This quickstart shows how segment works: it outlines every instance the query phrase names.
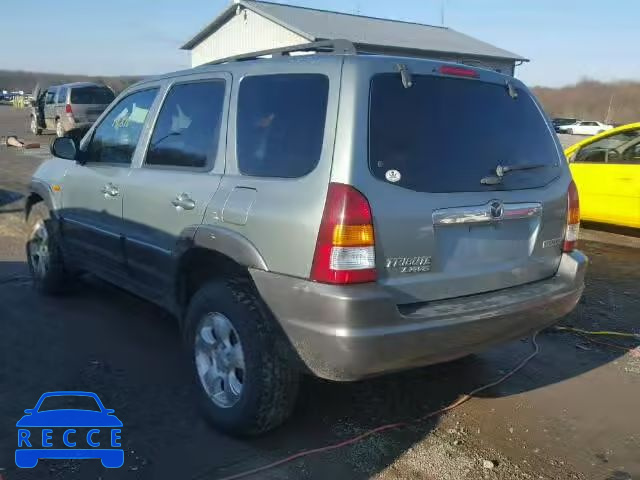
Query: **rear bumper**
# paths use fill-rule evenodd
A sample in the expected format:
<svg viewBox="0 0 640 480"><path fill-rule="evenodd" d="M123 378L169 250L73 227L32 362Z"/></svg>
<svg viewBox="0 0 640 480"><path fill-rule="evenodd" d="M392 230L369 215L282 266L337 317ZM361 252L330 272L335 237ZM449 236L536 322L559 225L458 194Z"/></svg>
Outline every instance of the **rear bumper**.
<svg viewBox="0 0 640 480"><path fill-rule="evenodd" d="M584 290L584 278L588 261L581 251L563 255L557 275L546 280L493 292L459 298L398 307L387 292L376 284L344 286L327 285L257 270L251 272L257 288L281 325L300 357L311 372L320 377L333 380L350 381L388 372L452 360L503 342L524 337L555 322L574 308Z"/></svg>

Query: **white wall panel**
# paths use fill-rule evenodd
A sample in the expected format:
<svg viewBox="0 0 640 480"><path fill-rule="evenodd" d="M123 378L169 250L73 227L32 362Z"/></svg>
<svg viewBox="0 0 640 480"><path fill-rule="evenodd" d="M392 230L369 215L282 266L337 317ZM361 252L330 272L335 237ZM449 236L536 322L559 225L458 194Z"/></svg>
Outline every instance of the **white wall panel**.
<svg viewBox="0 0 640 480"><path fill-rule="evenodd" d="M243 9L218 30L192 49L192 66L196 66L219 59L250 52L299 44L309 42L305 38L249 10Z"/></svg>

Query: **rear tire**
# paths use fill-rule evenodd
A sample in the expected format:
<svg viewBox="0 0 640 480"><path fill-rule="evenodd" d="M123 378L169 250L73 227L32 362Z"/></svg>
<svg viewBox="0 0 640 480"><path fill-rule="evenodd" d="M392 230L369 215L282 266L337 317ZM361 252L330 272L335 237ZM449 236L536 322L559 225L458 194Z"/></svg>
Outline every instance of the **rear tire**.
<svg viewBox="0 0 640 480"><path fill-rule="evenodd" d="M213 426L232 435L243 436L255 436L269 431L281 425L290 415L295 405L299 387L300 374L283 357L282 338L277 331L270 313L248 280L235 278L217 280L206 284L194 295L189 305L185 321L185 340L190 353L196 379L199 401L204 415Z"/></svg>
<svg viewBox="0 0 640 480"><path fill-rule="evenodd" d="M42 293L52 295L63 293L68 289L71 278L65 269L58 239L59 238L57 221L51 215L49 210L45 204L41 202L33 206L27 219L28 237L26 244L26 250L29 268L33 281L34 288Z"/></svg>

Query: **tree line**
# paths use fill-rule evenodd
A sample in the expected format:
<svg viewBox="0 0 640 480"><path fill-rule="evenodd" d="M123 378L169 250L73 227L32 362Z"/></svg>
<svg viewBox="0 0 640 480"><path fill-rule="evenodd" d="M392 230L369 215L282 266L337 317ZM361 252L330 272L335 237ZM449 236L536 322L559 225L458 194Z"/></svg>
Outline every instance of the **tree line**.
<svg viewBox="0 0 640 480"><path fill-rule="evenodd" d="M551 117L568 117L604 121L620 124L640 121L640 82L627 81L611 82L602 82L586 79L576 84L559 88L534 87L533 90L547 112ZM118 93L142 78L134 76L92 76L0 70L0 90L33 92L36 83L50 85L82 81L102 83L108 86Z"/></svg>
<svg viewBox="0 0 640 480"><path fill-rule="evenodd" d="M115 91L116 95L130 85L140 80L143 77L127 76L91 76L68 74L45 73L22 71L12 71L0 70L0 90L33 92L34 88L38 84L47 86L75 82L92 82L105 84Z"/></svg>
<svg viewBox="0 0 640 480"><path fill-rule="evenodd" d="M533 90L547 112L551 117L566 117L609 122L619 124L640 122L640 82L627 81L609 82L608 83L585 79L574 85L559 88L537 87Z"/></svg>

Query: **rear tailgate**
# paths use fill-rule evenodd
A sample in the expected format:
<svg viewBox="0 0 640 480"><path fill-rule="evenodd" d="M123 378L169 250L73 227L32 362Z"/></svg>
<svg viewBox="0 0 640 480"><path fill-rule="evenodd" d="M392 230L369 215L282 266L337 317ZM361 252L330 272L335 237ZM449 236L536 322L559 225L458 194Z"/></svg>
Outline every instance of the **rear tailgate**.
<svg viewBox="0 0 640 480"><path fill-rule="evenodd" d="M566 221L568 175L557 144L543 115L528 91L518 83L493 75L492 80L454 77L435 73L412 76L412 86L405 88L399 73L380 73L371 78L369 126L369 170L378 181L367 186L365 192L373 211L379 281L393 293L399 304L457 297L510 287L550 277L558 270ZM533 167L529 169L509 171L499 178L496 171L498 165Z"/></svg>

